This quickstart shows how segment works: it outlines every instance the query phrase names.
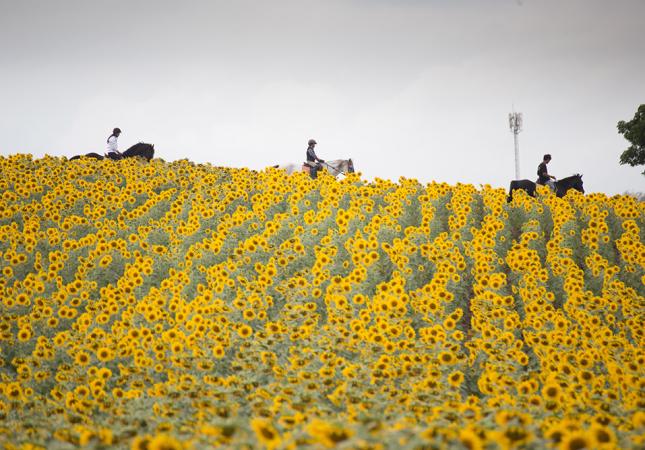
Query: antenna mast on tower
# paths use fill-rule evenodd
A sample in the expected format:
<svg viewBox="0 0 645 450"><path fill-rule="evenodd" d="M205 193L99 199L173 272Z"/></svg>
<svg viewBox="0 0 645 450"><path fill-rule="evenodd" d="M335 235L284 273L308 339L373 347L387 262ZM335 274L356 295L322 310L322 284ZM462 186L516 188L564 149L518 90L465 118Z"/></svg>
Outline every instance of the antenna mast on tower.
<svg viewBox="0 0 645 450"><path fill-rule="evenodd" d="M515 167L515 179L520 179L519 160L519 153L518 134L522 131L522 127L523 123L522 113L511 112L513 113L509 113L509 125L510 129L514 136Z"/></svg>

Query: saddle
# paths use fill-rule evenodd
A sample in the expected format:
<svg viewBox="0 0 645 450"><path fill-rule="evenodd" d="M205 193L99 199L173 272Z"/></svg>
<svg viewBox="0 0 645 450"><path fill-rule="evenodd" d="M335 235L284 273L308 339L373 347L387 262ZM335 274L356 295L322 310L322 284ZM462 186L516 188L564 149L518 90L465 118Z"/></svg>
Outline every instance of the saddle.
<svg viewBox="0 0 645 450"><path fill-rule="evenodd" d="M549 187L554 193L557 190L555 184L551 184L547 182L545 183L540 183L538 178L535 183L537 185L541 186L545 186Z"/></svg>
<svg viewBox="0 0 645 450"><path fill-rule="evenodd" d="M304 163L303 161L302 170L303 172L310 173L311 169L315 168L320 166L320 164L314 161L305 161Z"/></svg>

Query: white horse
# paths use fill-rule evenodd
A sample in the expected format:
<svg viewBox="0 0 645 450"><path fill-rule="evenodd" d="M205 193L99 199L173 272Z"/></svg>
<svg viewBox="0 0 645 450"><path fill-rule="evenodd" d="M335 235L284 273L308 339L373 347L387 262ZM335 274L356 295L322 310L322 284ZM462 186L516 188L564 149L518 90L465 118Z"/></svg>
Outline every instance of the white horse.
<svg viewBox="0 0 645 450"><path fill-rule="evenodd" d="M352 159L349 159L340 159L328 161L321 163L322 168L327 170L332 175L336 177L341 174L354 173L354 167ZM279 169L285 170L289 175L300 171L309 173L309 168L306 164L288 163L283 165L273 166Z"/></svg>

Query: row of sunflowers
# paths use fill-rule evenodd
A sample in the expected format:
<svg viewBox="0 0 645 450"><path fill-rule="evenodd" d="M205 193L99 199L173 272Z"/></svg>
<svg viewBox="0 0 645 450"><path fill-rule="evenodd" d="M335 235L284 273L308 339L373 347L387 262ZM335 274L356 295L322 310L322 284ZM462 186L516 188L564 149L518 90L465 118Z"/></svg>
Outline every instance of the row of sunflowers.
<svg viewBox="0 0 645 450"><path fill-rule="evenodd" d="M0 159L0 443L9 448L131 448L135 449L228 448L350 448L355 449L488 448L643 448L645 444L645 205L628 196L571 193L562 199L540 189L536 199L519 192L509 204L504 189L463 184L421 183L412 179L364 181L358 173L339 180L323 173L315 180L269 168L261 172L178 162L98 161L16 155Z"/></svg>

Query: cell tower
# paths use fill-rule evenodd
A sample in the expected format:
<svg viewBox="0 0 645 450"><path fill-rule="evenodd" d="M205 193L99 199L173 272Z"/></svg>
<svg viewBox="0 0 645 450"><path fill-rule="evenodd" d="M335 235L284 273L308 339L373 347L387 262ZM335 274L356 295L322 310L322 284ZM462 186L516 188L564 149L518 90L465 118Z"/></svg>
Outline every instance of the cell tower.
<svg viewBox="0 0 645 450"><path fill-rule="evenodd" d="M522 113L511 112L513 113L509 113L509 125L510 129L514 136L515 167L515 179L520 179L519 160L519 153L518 134L522 131L522 127L523 123Z"/></svg>

